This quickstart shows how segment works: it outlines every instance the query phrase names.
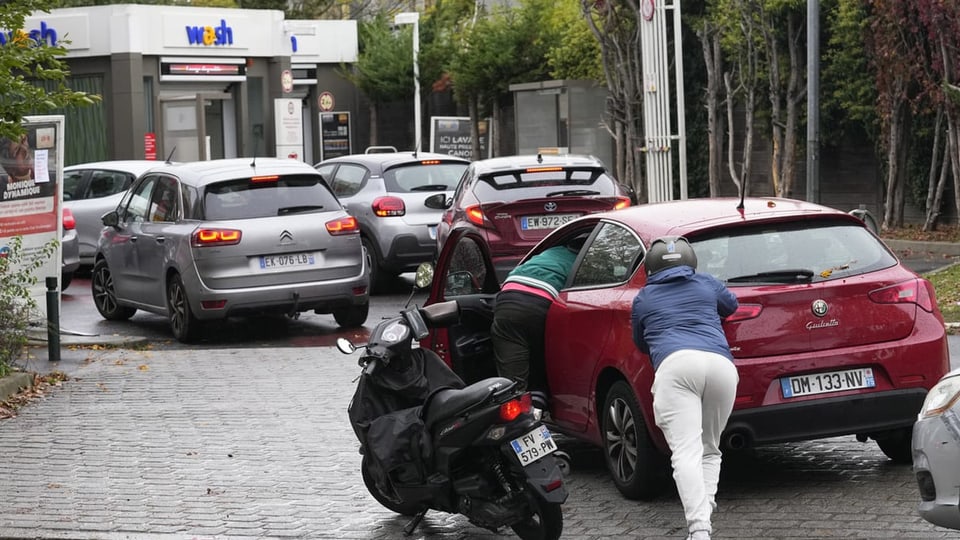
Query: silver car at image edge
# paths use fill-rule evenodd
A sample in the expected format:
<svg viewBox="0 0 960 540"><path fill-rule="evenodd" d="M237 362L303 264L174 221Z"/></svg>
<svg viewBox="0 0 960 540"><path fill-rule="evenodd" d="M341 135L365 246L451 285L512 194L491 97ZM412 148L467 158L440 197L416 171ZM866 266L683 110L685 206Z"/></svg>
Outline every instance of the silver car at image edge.
<svg viewBox="0 0 960 540"><path fill-rule="evenodd" d="M332 313L339 326L356 327L366 322L369 306L369 270L356 219L346 212L315 168L293 159L241 158L161 165L137 178L115 210L105 214L91 281L94 302L101 315L108 320L128 320L138 309L166 316L175 339L187 343L204 336L204 322L233 316L292 315L311 310L319 314Z"/></svg>
<svg viewBox="0 0 960 540"><path fill-rule="evenodd" d="M913 429L912 441L913 457L913 467L919 487L921 501L917 510L923 519L938 526L960 530L960 367L945 375L928 393Z"/></svg>

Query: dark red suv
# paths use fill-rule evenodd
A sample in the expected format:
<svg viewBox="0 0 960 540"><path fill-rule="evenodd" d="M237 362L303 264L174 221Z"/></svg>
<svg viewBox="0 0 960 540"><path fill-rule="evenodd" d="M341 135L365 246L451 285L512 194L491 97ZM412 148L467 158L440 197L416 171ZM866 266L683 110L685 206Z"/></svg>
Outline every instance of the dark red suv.
<svg viewBox="0 0 960 540"><path fill-rule="evenodd" d="M557 227L585 214L624 208L631 205L628 191L609 174L599 160L588 156L564 155L522 155L474 161L460 180L452 199L442 199L439 195L431 204L446 207L438 227L437 244L439 250L452 230L463 228L480 232L489 247L498 276L501 280L534 245Z"/></svg>
<svg viewBox="0 0 960 540"><path fill-rule="evenodd" d="M949 370L949 353L944 324L931 283L902 265L892 251L854 215L797 200L752 198L738 210L738 199L702 199L641 205L624 210L586 215L555 229L525 257L587 234L567 283L548 311L545 346L551 429L602 446L614 483L627 498L653 496L669 484L668 448L653 421L651 387L654 372L650 361L632 342L630 313L633 299L646 282L644 259L647 248L659 236L680 235L688 237L698 256L698 270L723 280L739 299L739 309L723 323L740 378L734 409L722 440L727 449L848 435L864 441L872 438L889 458L901 463L911 463L911 430L929 389ZM456 298L462 310L459 325L433 331L427 343L471 382L493 367L489 330L499 285L485 235L462 228L451 235L439 256L428 304Z"/></svg>

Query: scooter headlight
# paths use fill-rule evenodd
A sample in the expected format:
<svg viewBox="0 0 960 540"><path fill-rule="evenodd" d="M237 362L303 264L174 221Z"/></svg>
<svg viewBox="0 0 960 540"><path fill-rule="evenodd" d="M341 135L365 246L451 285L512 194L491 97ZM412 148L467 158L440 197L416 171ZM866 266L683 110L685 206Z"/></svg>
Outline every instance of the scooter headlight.
<svg viewBox="0 0 960 540"><path fill-rule="evenodd" d="M383 328L378 341L382 344L388 345L400 342L405 340L409 334L410 329L398 319L389 323Z"/></svg>

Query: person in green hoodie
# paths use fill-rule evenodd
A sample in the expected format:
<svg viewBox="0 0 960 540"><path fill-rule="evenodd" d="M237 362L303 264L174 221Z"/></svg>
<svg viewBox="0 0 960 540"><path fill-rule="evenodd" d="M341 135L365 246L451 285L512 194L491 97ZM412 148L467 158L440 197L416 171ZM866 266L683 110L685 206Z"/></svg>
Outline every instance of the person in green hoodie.
<svg viewBox="0 0 960 540"><path fill-rule="evenodd" d="M565 284L585 238L580 237L568 243L547 249L519 265L508 274L497 296L491 333L495 358L499 375L519 382L522 388L543 393L543 400L548 393L544 352L546 315L551 305L558 297L559 291ZM546 403L538 403L539 408L546 408Z"/></svg>

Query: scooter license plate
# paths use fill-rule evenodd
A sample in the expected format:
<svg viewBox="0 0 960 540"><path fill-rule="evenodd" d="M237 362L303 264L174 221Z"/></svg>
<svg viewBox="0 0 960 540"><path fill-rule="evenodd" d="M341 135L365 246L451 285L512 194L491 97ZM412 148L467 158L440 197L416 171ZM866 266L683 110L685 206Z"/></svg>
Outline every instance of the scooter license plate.
<svg viewBox="0 0 960 540"><path fill-rule="evenodd" d="M529 465L549 454L557 450L555 441L546 426L541 425L528 433L511 441L511 446L523 466Z"/></svg>

